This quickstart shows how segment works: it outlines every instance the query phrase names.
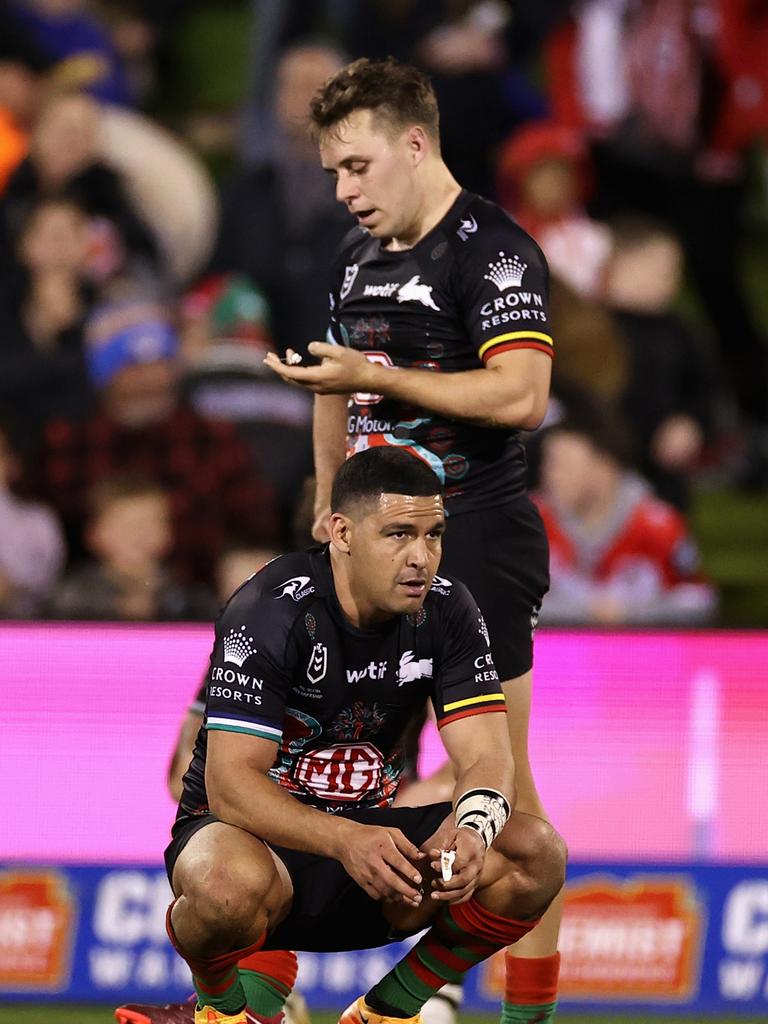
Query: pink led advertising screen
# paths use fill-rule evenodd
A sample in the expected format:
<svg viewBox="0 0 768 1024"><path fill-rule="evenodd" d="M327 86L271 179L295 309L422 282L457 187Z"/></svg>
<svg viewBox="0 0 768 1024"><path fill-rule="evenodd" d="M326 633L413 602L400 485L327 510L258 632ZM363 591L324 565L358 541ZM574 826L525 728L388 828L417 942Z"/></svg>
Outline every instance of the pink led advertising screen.
<svg viewBox="0 0 768 1024"><path fill-rule="evenodd" d="M541 632L538 636L531 755L542 797L575 858L664 858L763 859L768 848L768 786L764 783L768 756L768 634L698 633L684 634ZM0 835L0 859L44 862L159 862L175 809L165 789L165 774L181 718L205 670L212 633L209 627L37 625L0 626L3 722L0 732L0 776L3 782L4 823ZM426 736L420 760L425 771L440 762L440 742L433 729Z"/></svg>

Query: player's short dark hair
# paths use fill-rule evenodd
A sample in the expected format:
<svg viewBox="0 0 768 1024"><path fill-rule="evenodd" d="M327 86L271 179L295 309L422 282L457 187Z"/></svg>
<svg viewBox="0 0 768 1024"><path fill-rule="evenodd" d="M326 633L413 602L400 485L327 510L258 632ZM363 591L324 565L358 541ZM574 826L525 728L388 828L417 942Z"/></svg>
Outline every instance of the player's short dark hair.
<svg viewBox="0 0 768 1024"><path fill-rule="evenodd" d="M422 126L435 142L439 144L439 112L436 97L428 76L417 68L397 62L392 56L383 60L359 59L347 65L325 82L310 103L310 127L317 140L332 132L355 111L367 109L388 126L398 131L415 124Z"/></svg>
<svg viewBox="0 0 768 1024"><path fill-rule="evenodd" d="M431 468L421 459L396 447L382 446L367 449L350 457L337 472L333 482L331 497L331 511L344 512L357 503L367 503L375 501L383 494L400 494L414 496L430 496L444 493L442 484Z"/></svg>

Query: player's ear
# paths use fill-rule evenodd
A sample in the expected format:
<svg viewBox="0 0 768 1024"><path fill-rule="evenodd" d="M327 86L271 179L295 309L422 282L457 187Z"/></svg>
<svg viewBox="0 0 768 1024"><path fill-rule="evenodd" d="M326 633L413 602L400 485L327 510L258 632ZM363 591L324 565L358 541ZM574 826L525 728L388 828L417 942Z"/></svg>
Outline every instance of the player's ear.
<svg viewBox="0 0 768 1024"><path fill-rule="evenodd" d="M335 512L331 514L329 528L330 542L341 554L349 554L353 524L351 519L339 512Z"/></svg>
<svg viewBox="0 0 768 1024"><path fill-rule="evenodd" d="M421 162L427 154L427 137L423 128L417 124L408 129L406 138L407 146L413 162L414 166Z"/></svg>

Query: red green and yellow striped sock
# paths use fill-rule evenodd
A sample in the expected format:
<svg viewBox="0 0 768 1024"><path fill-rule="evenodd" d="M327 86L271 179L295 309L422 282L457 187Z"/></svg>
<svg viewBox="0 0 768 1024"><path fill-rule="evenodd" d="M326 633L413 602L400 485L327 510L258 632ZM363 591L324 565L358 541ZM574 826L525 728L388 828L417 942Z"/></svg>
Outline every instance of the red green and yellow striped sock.
<svg viewBox="0 0 768 1024"><path fill-rule="evenodd" d="M190 956L181 947L175 933L171 919L171 912L176 901L168 909L166 917L166 929L171 942L178 953L187 963L192 971L193 983L200 1006L209 1006L224 1014L233 1015L242 1010L247 1003L238 972L238 963L256 952L265 941L266 931L262 934L258 940L250 946L215 957L207 958Z"/></svg>
<svg viewBox="0 0 768 1024"><path fill-rule="evenodd" d="M296 953L291 951L258 951L239 961L238 972L245 994L247 1006L257 1014L264 1017L274 1017L282 1011L283 1006L295 983L298 967Z"/></svg>
<svg viewBox="0 0 768 1024"><path fill-rule="evenodd" d="M505 993L501 1014L501 1024L550 1024L555 1018L557 1003L557 992L560 962L560 954L556 953L546 957L534 958L515 957L508 953L506 957L506 976Z"/></svg>
<svg viewBox="0 0 768 1024"><path fill-rule="evenodd" d="M365 997L366 1003L376 1012L391 1016L408 1018L417 1014L426 1001L446 983L459 983L469 969L506 946L517 941L535 926L536 921L520 921L502 917L488 910L473 898L466 903L442 908L434 920L431 928L410 951Z"/></svg>

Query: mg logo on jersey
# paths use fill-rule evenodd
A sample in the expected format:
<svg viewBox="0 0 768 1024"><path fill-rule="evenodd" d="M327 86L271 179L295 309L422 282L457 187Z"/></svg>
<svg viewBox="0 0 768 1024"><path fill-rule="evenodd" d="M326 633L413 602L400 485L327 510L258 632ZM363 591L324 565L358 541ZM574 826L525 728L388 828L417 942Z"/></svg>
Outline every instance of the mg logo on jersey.
<svg viewBox="0 0 768 1024"><path fill-rule="evenodd" d="M356 264L352 264L345 268L344 278L339 295L342 301L348 296L353 286L359 271L359 266Z"/></svg>
<svg viewBox="0 0 768 1024"><path fill-rule="evenodd" d="M318 683L325 677L327 670L328 653L327 648L321 641L314 645L307 668L306 676L309 681L313 683Z"/></svg>
<svg viewBox="0 0 768 1024"><path fill-rule="evenodd" d="M311 793L323 799L354 802L359 801L369 792L379 787L383 768L383 755L373 744L367 743L338 744L324 749L311 751L298 760L294 774L297 781Z"/></svg>
<svg viewBox="0 0 768 1024"><path fill-rule="evenodd" d="M372 362L391 368L395 367L388 353L381 351L373 350L364 352L365 358ZM376 404L382 401L383 395L361 392L357 392L353 394L354 402L361 405L367 405Z"/></svg>
<svg viewBox="0 0 768 1024"><path fill-rule="evenodd" d="M272 589L276 592L280 590L275 599L279 599L289 595L294 601L298 601L309 594L313 593L315 589L314 586L308 586L311 581L310 577L302 576L297 576L285 581Z"/></svg>
<svg viewBox="0 0 768 1024"><path fill-rule="evenodd" d="M428 286L420 283L420 275L415 275L407 282L400 287L397 293L397 300L399 304L408 301L414 301L434 310L439 312L439 308L432 298L432 286Z"/></svg>
<svg viewBox="0 0 768 1024"><path fill-rule="evenodd" d="M400 659L398 671L398 687L406 683L415 681L424 678L431 678L433 671L433 658L427 658L415 660L413 652L409 650L403 653Z"/></svg>

